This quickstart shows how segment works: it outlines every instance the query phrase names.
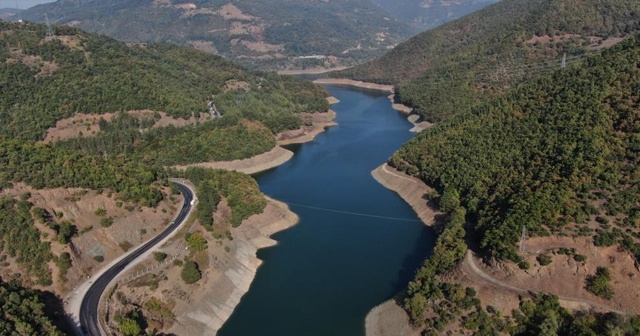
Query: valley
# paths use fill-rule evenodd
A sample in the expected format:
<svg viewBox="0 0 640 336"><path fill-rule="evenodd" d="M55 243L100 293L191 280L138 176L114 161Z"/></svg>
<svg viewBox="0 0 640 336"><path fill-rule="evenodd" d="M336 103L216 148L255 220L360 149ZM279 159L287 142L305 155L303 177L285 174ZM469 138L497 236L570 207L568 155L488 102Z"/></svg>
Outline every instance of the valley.
<svg viewBox="0 0 640 336"><path fill-rule="evenodd" d="M625 0L406 1L401 7L384 0L243 2L155 0L132 1L60 0L19 12L27 22L0 21L0 304L0 334L72 334L80 322L89 334L266 335L637 335L640 330L640 292L636 284L640 254L640 57L640 4ZM187 204L193 209L175 235L137 259L94 296L92 309L79 307L80 294L106 266L176 224L174 217ZM198 198L186 202L174 181L184 181ZM16 11L2 10L4 20L16 18ZM97 317L92 327L78 315ZM44 20L45 12L53 25L30 23Z"/></svg>

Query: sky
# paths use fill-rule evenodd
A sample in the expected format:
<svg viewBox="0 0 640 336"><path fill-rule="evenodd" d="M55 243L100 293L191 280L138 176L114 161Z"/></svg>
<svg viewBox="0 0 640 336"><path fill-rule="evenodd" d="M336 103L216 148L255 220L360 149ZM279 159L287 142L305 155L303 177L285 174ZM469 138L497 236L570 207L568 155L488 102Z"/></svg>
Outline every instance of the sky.
<svg viewBox="0 0 640 336"><path fill-rule="evenodd" d="M40 4L45 3L54 2L57 0L17 0L17 4L19 9L26 9L34 6ZM16 0L0 0L0 8L16 8Z"/></svg>

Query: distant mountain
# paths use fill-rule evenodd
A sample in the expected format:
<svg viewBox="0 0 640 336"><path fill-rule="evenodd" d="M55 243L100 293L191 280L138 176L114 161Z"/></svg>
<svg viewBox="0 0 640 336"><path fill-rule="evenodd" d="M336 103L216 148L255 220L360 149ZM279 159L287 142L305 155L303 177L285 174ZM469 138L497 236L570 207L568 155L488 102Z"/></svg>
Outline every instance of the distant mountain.
<svg viewBox="0 0 640 336"><path fill-rule="evenodd" d="M0 20L13 20L16 14L20 12L20 10L12 8L4 8L0 9Z"/></svg>
<svg viewBox="0 0 640 336"><path fill-rule="evenodd" d="M54 3L41 5L25 11L23 15L26 20L43 22L47 13L51 22L76 26L89 31L103 33L123 41L133 42L163 41L184 44L190 44L200 49L232 58L248 65L283 67L298 61L308 65L340 64L350 64L379 55L415 33L416 29L393 18L369 0L340 0L326 1L304 0L273 0L269 1L251 0L239 1L215 0L60 0Z"/></svg>
<svg viewBox="0 0 640 336"><path fill-rule="evenodd" d="M442 120L488 98L499 95L507 89L541 73L560 68L565 54L569 64L589 53L596 52L619 42L632 33L640 30L640 1L614 0L504 0L467 16L416 36L398 46L382 57L366 64L331 75L381 83L397 84L399 96L402 101L417 108L421 115L432 121Z"/></svg>
<svg viewBox="0 0 640 336"><path fill-rule="evenodd" d="M500 0L406 0L402 1L390 0L371 0L383 9L396 17L424 30L433 28L478 10L496 2Z"/></svg>

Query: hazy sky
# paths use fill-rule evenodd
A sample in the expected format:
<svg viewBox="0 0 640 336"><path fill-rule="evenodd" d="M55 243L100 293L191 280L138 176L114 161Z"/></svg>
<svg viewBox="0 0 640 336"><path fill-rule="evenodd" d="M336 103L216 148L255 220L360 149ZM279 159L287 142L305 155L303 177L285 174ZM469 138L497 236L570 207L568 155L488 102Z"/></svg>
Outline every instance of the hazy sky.
<svg viewBox="0 0 640 336"><path fill-rule="evenodd" d="M57 0L17 0L17 5L19 9L26 9L34 6L40 4L45 3L54 2ZM16 8L16 0L0 0L0 8Z"/></svg>

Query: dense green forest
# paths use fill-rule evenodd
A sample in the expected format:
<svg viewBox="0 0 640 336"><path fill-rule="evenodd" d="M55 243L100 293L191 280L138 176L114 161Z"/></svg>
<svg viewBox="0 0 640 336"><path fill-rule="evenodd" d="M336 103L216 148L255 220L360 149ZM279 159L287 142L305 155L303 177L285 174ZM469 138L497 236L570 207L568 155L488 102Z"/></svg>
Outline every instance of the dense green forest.
<svg viewBox="0 0 640 336"><path fill-rule="evenodd" d="M150 166L157 165L164 166L212 161L227 161L251 157L271 150L276 144L275 139L270 130L260 124L241 120L239 117L228 116L191 126L179 127L166 127L150 129L140 132L138 119L127 114L120 114L113 119L111 123L106 122L99 122L103 127L102 131L97 136L76 138L59 142L52 146L99 155L123 156L131 161L145 164Z"/></svg>
<svg viewBox="0 0 640 336"><path fill-rule="evenodd" d="M13 182L24 182L35 188L78 187L93 189L109 189L117 193L117 197L123 200L137 203L144 206L154 206L164 197L158 188L158 184L166 184L166 173L160 167L139 162L123 155L107 157L100 155L93 155L49 145L44 145L10 139L5 139L0 142L0 186L7 187Z"/></svg>
<svg viewBox="0 0 640 336"><path fill-rule="evenodd" d="M64 335L54 324L54 320L62 318L48 315L42 296L35 291L22 287L18 282L14 281L4 282L0 279L0 314L0 335L37 335L60 336Z"/></svg>
<svg viewBox="0 0 640 336"><path fill-rule="evenodd" d="M626 36L640 29L640 2L625 0L504 0L472 14L419 35L399 45L384 56L364 65L332 74L337 77L348 77L371 82L395 84L400 101L416 108L417 112L430 121L441 121L474 105L501 94L517 84L546 72L560 68L565 53L569 64L579 61L585 54L595 52L600 48L603 39ZM542 37L549 34L549 39L532 40L535 36Z"/></svg>
<svg viewBox="0 0 640 336"><path fill-rule="evenodd" d="M270 124L275 131L299 127L299 122L295 112L325 111L328 107L326 91L303 80L266 73L252 73L222 58L203 53L190 48L161 44L151 44L144 46L130 46L107 37L84 33L77 29L64 26L55 27L55 38L44 40L45 26L0 22L1 39L0 44L0 85L4 88L0 98L0 135L32 140L41 140L47 128L55 125L56 121L80 113L100 113L147 109L165 112L174 117L187 117L207 111L207 101L214 95L220 95L220 108L222 113L238 114ZM227 83L245 82L243 89L228 88Z"/></svg>
<svg viewBox="0 0 640 336"><path fill-rule="evenodd" d="M638 334L640 318L612 314L575 316L560 308L555 297L540 296L531 301L524 300L512 320L506 320L494 310L481 308L473 290L440 280L464 255L467 249L465 239L465 217L471 224L469 235L477 237L488 258L513 260L526 268L515 248L523 225L534 235L592 235L597 246L617 244L640 260L640 122L640 36L635 36L603 53L586 59L582 63L540 78L514 89L502 96L434 126L418 135L392 157L391 164L437 188L440 208L448 214L433 253L416 273L415 279L409 284L404 305L414 324L425 327L428 335L435 334L456 318L465 315L463 326L479 335L491 335L498 331L516 335L541 335L552 331L563 335ZM606 286L608 270L604 269L590 279L588 289L610 295ZM425 311L436 313L436 317L424 319ZM588 226L595 223L601 227L595 232Z"/></svg>
<svg viewBox="0 0 640 336"><path fill-rule="evenodd" d="M233 171L215 170L191 167L182 172L174 172L173 175L187 178L197 186L199 191L206 191L210 192L203 201L198 203L197 209L200 217L210 216L216 210L217 204L220 200L220 196L225 197L232 212L231 224L237 227L245 219L252 215L261 213L266 205L266 200L260 190L257 183L254 179L247 175ZM204 220L203 225L210 230L213 224L213 221Z"/></svg>
<svg viewBox="0 0 640 336"><path fill-rule="evenodd" d="M318 54L336 56L347 62L370 59L417 32L418 30L393 17L368 0L343 0L325 1L303 0L294 1L284 0L261 1L257 0L234 1L224 0L175 0L163 2L148 0L135 1L121 0L66 0L40 6L23 11L22 15L26 20L45 22L45 12L51 21L60 24L76 22L80 28L93 32L102 33L126 42L168 42L180 44L191 43L209 45L206 49L250 66L286 66L296 61L297 56ZM189 3L197 7L190 9L177 7ZM354 49L349 53L342 53L348 49Z"/></svg>
<svg viewBox="0 0 640 336"><path fill-rule="evenodd" d="M440 123L407 143L391 160L392 165L420 178L437 189L444 199L459 199L473 220L483 246L493 258L519 260L514 248L523 225L534 234L543 235L552 233L581 234L580 226L598 216L608 218L602 228L617 226L623 231L620 238L632 239L628 245L635 246L635 239L624 232L638 228L640 216L640 136L639 111L638 106L640 89L640 39L633 38L577 65L533 81L451 120Z"/></svg>
<svg viewBox="0 0 640 336"><path fill-rule="evenodd" d="M52 275L47 263L52 260L53 256L50 250L49 243L41 242L41 233L35 226L30 212L32 205L28 201L24 200L17 201L11 198L2 198L0 201L0 255L4 262L8 257L15 258L17 263L22 266L26 274L26 278L34 277L37 279L36 283L47 286L52 284Z"/></svg>

